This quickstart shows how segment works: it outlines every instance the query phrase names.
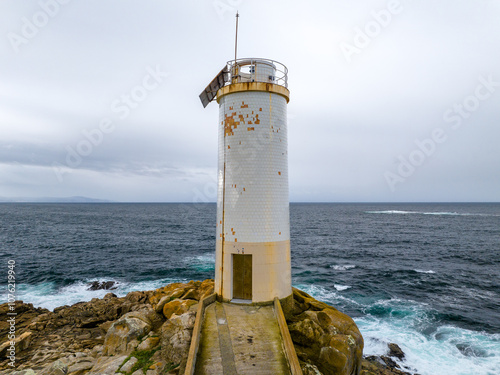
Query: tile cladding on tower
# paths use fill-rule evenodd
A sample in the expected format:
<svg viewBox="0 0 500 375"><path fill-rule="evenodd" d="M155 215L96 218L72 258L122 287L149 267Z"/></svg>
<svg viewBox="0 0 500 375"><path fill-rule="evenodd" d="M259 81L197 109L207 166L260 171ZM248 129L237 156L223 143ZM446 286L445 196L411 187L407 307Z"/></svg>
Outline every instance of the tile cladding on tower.
<svg viewBox="0 0 500 375"><path fill-rule="evenodd" d="M272 301L274 297L285 298L292 294L291 279L287 133L287 104L289 100L289 91L287 87L287 68L278 62L266 59L249 58L230 61L200 95L204 107L215 98L219 104L218 139L218 191L217 214L215 291L222 300L247 300L255 303Z"/></svg>

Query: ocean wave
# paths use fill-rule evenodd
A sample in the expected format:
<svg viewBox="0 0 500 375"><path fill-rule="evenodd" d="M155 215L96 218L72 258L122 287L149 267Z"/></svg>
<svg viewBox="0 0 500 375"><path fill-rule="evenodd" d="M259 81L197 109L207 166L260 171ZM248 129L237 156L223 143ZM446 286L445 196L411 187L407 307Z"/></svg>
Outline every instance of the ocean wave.
<svg viewBox="0 0 500 375"><path fill-rule="evenodd" d="M294 286L310 295L315 298L319 300L334 306L338 304L343 302L351 305L360 306L360 304L354 300L343 295L338 293L336 293L340 290L336 288L338 286L339 288L348 287L343 290L351 288L348 286L338 285L334 285L334 291L321 286L309 284L299 284Z"/></svg>
<svg viewBox="0 0 500 375"><path fill-rule="evenodd" d="M383 317L371 315L354 318L364 338L364 355L386 355L388 350L387 343L393 342L399 345L405 354L405 360L396 362L404 369L408 371L412 370L424 375L442 374L447 375L488 375L496 373L496 369L500 368L500 334L490 334L465 329L450 325L437 326L431 330L430 326L436 325L425 306L409 303L408 310L410 314L403 316L398 316ZM386 300L383 304L388 305L395 303L400 304L404 301ZM418 325L410 323L418 320Z"/></svg>
<svg viewBox="0 0 500 375"><path fill-rule="evenodd" d="M428 271L416 269L414 271L418 273L431 274L435 274L436 272L432 270L426 270Z"/></svg>
<svg viewBox="0 0 500 375"><path fill-rule="evenodd" d="M351 286L346 285L342 285L334 284L335 289L338 291L342 291L352 288Z"/></svg>
<svg viewBox="0 0 500 375"><path fill-rule="evenodd" d="M183 262L189 265L189 267L193 268L198 271L211 271L215 270L215 252L208 252L201 255L187 257L183 259Z"/></svg>
<svg viewBox="0 0 500 375"><path fill-rule="evenodd" d="M500 215L489 214L479 213L470 213L448 212L424 212L414 211L394 210L383 210L379 211L365 211L365 213L372 214L400 214L404 215L411 214L426 215L449 216L474 216L495 217L500 216Z"/></svg>
<svg viewBox="0 0 500 375"><path fill-rule="evenodd" d="M354 265L331 265L330 268L333 268L331 269L342 271L352 269L357 267Z"/></svg>

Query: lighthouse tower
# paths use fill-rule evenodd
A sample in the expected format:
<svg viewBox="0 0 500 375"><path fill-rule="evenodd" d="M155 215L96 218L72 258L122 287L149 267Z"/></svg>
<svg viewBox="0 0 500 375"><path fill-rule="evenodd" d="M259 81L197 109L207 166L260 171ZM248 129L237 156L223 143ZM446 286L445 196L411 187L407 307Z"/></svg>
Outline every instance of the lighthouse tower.
<svg viewBox="0 0 500 375"><path fill-rule="evenodd" d="M270 302L276 297L282 299L292 294L291 279L288 176L287 130L287 104L289 100L289 91L287 87L287 68L274 60L258 58L247 58L231 60L199 96L205 106L215 98L219 104L218 139L218 193L216 239L215 290L221 299L226 301L245 300L255 303Z"/></svg>

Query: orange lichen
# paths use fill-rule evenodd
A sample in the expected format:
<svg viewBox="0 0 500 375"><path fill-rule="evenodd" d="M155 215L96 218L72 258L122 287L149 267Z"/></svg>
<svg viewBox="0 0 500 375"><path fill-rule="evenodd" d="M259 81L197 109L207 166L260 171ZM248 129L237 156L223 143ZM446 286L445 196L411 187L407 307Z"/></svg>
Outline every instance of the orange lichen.
<svg viewBox="0 0 500 375"><path fill-rule="evenodd" d="M234 129L239 125L239 122L235 121L234 120L234 115L236 115L236 112L233 112L233 114L231 116L225 115L224 124L224 135L227 136L234 135L233 130Z"/></svg>
<svg viewBox="0 0 500 375"><path fill-rule="evenodd" d="M249 127L248 126L247 131L254 131L254 127Z"/></svg>

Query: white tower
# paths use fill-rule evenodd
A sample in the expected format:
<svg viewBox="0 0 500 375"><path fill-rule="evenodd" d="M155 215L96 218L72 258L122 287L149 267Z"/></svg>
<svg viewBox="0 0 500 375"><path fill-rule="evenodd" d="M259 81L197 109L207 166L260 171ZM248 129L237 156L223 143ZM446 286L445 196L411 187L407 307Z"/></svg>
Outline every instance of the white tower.
<svg viewBox="0 0 500 375"><path fill-rule="evenodd" d="M216 252L215 291L222 300L248 300L255 303L272 301L276 297L281 299L292 295L291 280L287 140L287 104L289 100L289 91L287 87L287 68L278 62L266 59L249 58L231 60L200 96L204 107L215 98L219 104L218 188Z"/></svg>

